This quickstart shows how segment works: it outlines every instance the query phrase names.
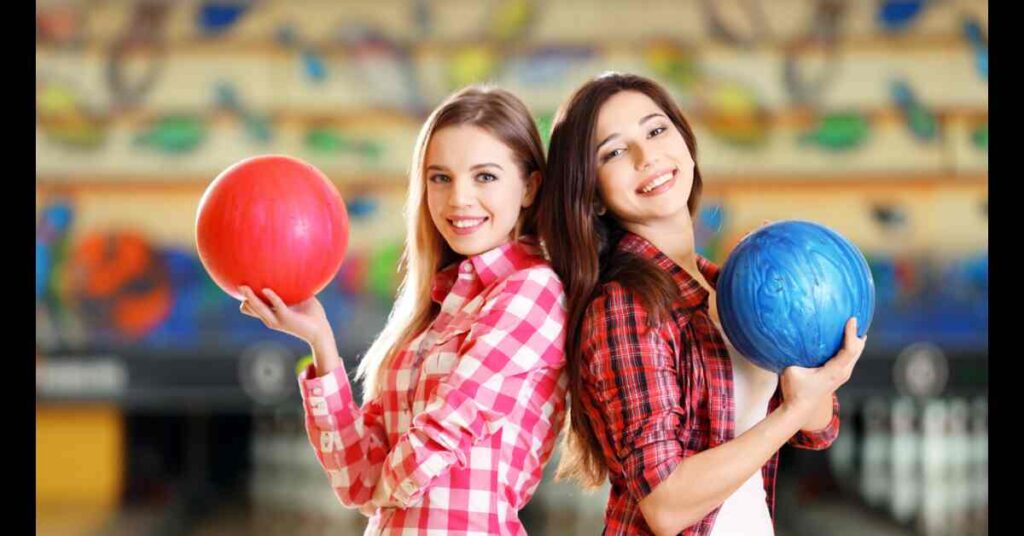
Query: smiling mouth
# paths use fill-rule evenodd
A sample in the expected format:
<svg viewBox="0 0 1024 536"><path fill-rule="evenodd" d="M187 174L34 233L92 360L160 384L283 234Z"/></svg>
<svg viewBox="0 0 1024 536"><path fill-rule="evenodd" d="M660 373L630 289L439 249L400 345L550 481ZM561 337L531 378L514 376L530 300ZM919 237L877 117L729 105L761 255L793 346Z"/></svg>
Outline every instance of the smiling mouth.
<svg viewBox="0 0 1024 536"><path fill-rule="evenodd" d="M458 234L469 234L480 228L488 219L487 217L480 218L468 218L446 219L457 235Z"/></svg>
<svg viewBox="0 0 1024 536"><path fill-rule="evenodd" d="M635 191L642 195L653 193L659 193L667 189L666 185L675 177L678 170L674 169L662 174L647 182Z"/></svg>

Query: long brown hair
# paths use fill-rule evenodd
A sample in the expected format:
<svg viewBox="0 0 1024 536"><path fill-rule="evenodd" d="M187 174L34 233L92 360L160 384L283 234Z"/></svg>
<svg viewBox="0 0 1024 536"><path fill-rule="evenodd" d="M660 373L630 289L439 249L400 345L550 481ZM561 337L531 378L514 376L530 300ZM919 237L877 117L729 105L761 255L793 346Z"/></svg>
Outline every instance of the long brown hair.
<svg viewBox="0 0 1024 536"><path fill-rule="evenodd" d="M702 190L702 180L697 162L696 141L693 130L668 92L652 80L631 74L608 73L590 80L576 90L555 116L550 139L546 178L538 194L540 235L548 250L553 268L562 280L567 302L565 349L569 379L570 421L558 469L558 478L573 478L587 489L602 485L607 475L607 464L594 431L586 418L571 418L584 415L582 401L582 344L586 336L582 331L583 314L603 282L616 281L636 292L641 302L650 313L650 321L655 323L667 317L678 294L678 289L671 276L648 261L634 255L615 252L616 246L625 231L610 213L602 216L597 213L598 193L595 129L599 110L608 99L622 91L636 91L649 97L669 118L684 138L694 162L693 183L687 205L692 216L696 214Z"/></svg>
<svg viewBox="0 0 1024 536"><path fill-rule="evenodd" d="M417 138L410 170L408 193L404 209L406 224L405 248L400 260L399 271L404 273L393 308L385 326L359 363L356 376L363 379L364 399L372 398L378 391L384 376L378 372L386 369L395 355L430 324L440 308L431 298L431 286L434 275L443 268L463 257L452 250L432 222L426 200L424 161L427 148L434 133L448 126L471 125L487 130L511 150L526 180L532 172L544 172L545 162L542 141L533 118L525 104L510 92L489 86L478 85L465 88L453 94L433 111L424 124ZM536 202L520 212L517 234L536 234Z"/></svg>

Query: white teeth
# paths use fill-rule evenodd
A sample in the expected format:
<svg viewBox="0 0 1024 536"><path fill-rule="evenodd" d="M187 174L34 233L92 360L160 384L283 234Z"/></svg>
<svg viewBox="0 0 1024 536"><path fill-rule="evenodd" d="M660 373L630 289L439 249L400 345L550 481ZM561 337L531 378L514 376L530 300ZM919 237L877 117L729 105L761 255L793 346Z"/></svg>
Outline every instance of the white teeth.
<svg viewBox="0 0 1024 536"><path fill-rule="evenodd" d="M479 224L485 220L483 219L478 219L476 220L450 220L453 226L457 228L467 228L475 226Z"/></svg>
<svg viewBox="0 0 1024 536"><path fill-rule="evenodd" d="M674 172L669 172L658 177L647 185L641 191L642 193L646 193L663 184L672 178Z"/></svg>

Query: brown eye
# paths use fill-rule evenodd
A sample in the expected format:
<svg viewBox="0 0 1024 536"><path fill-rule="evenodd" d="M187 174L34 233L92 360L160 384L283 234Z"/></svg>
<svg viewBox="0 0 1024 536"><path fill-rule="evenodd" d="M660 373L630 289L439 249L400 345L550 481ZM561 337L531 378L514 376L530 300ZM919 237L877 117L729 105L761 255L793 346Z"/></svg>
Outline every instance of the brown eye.
<svg viewBox="0 0 1024 536"><path fill-rule="evenodd" d="M606 162L609 160L618 156L624 152L624 149L615 149L605 154L602 158L602 162Z"/></svg>

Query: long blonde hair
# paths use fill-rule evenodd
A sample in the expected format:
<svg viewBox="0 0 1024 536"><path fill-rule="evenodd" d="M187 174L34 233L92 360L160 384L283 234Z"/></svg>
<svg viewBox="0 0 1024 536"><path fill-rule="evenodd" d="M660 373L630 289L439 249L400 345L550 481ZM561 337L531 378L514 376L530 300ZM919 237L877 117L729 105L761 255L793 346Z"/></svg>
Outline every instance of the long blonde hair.
<svg viewBox="0 0 1024 536"><path fill-rule="evenodd" d="M419 334L427 328L438 312L439 306L431 300L432 281L437 271L463 258L450 248L432 222L426 200L424 163L426 151L434 132L449 126L472 125L485 129L508 146L515 156L526 179L531 173L544 171L545 163L542 141L532 116L521 100L505 90L487 86L471 86L454 93L431 113L418 135L410 169L408 194L404 209L406 228L405 246L398 269L404 273L393 308L384 327L358 365L356 377L363 380L364 401L372 398L379 392L384 376L379 372L387 369L395 356ZM519 233L536 234L535 211L538 203L533 203L520 214Z"/></svg>

